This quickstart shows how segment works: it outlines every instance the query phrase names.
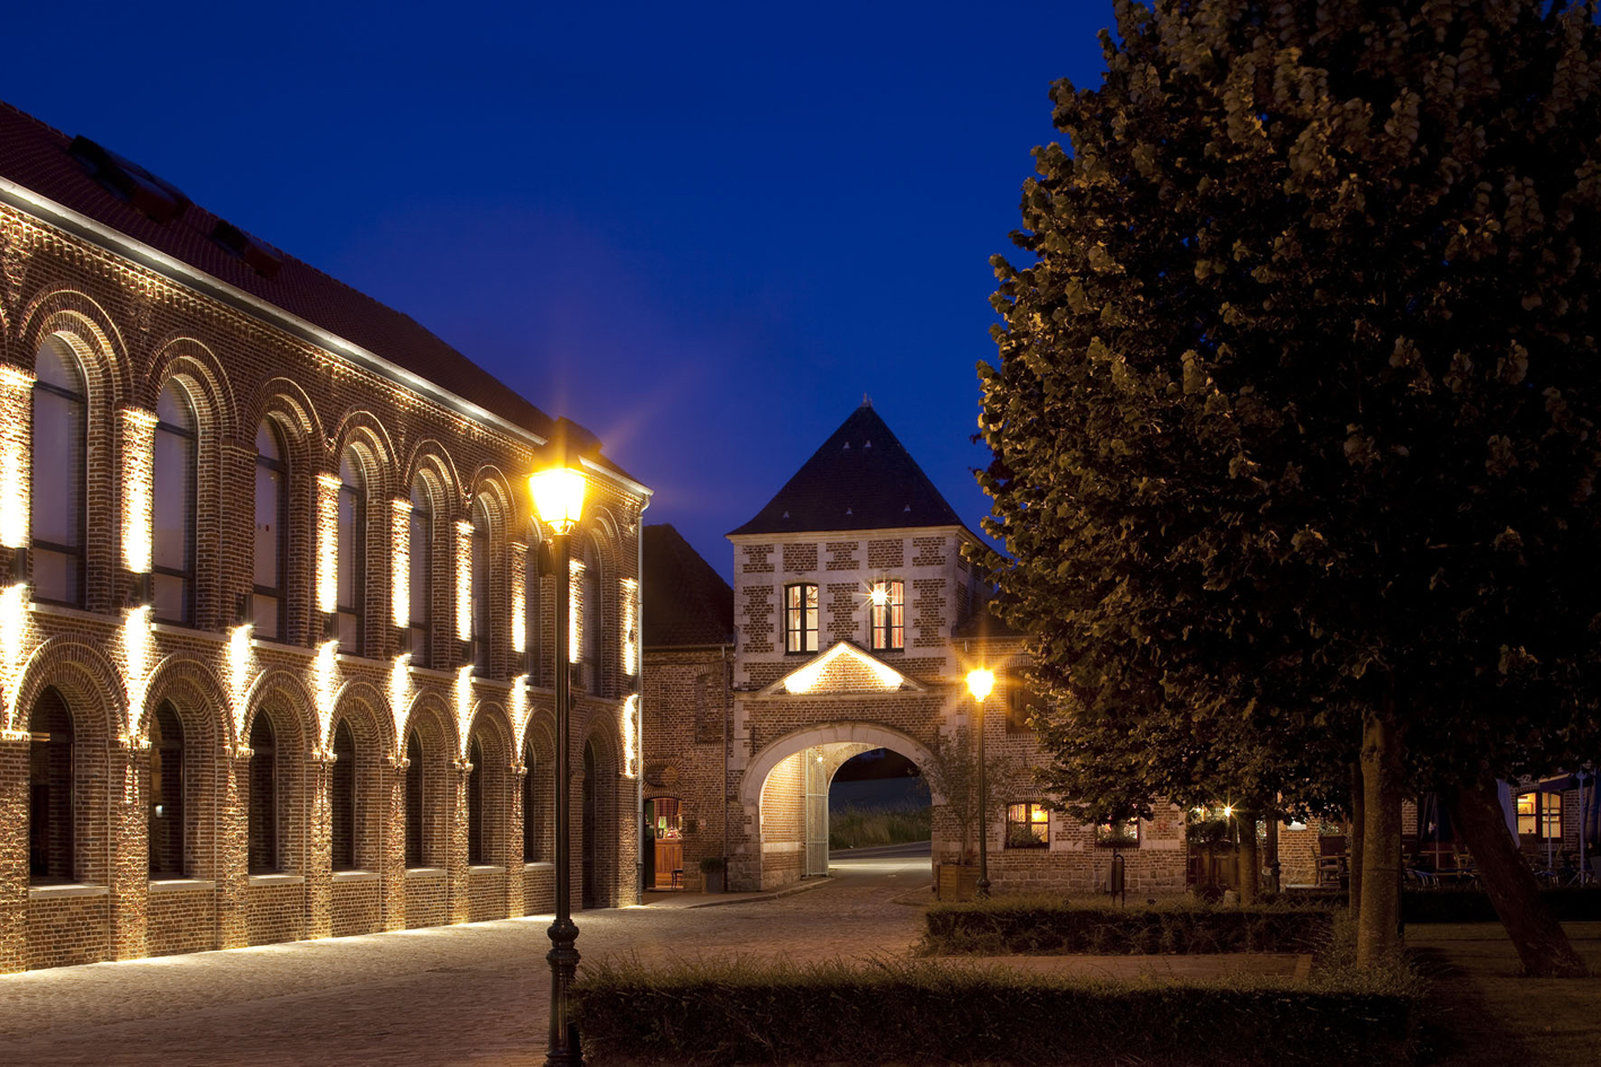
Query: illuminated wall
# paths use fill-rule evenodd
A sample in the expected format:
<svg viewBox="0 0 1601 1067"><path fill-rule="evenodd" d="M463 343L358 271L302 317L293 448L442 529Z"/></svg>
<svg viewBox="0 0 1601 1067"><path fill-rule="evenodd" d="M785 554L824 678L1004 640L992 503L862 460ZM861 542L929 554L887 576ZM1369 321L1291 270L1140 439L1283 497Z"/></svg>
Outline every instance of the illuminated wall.
<svg viewBox="0 0 1601 1067"><path fill-rule="evenodd" d="M410 523L412 504L408 498L397 498L391 501L391 577L390 582L391 604L391 620L394 626L404 630L410 625Z"/></svg>
<svg viewBox="0 0 1601 1067"><path fill-rule="evenodd" d="M317 550L317 610L326 616L338 611L338 495L342 482L338 473L321 473L317 480L316 538Z"/></svg>
<svg viewBox="0 0 1601 1067"><path fill-rule="evenodd" d="M31 392L33 376L20 368L9 365L0 365L0 546L13 549L27 547L30 535L30 478L29 455L31 428Z"/></svg>
<svg viewBox="0 0 1601 1067"><path fill-rule="evenodd" d="M152 564L153 482L153 462L154 430L157 419L154 413L142 408L122 408L122 557L124 567L133 574L142 575L150 573Z"/></svg>

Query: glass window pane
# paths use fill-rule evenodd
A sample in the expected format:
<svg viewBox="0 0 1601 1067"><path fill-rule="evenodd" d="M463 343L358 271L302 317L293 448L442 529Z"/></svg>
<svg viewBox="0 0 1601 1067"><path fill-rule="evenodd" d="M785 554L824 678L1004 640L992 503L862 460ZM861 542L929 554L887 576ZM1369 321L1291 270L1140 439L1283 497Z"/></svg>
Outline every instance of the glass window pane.
<svg viewBox="0 0 1601 1067"><path fill-rule="evenodd" d="M43 390L35 390L33 394L31 525L33 538L65 548L76 548L82 544L85 450L85 415L83 403Z"/></svg>
<svg viewBox="0 0 1601 1067"><path fill-rule="evenodd" d="M256 592L252 598L252 621L257 635L269 639L281 639L279 616L280 604L278 598Z"/></svg>
<svg viewBox="0 0 1601 1067"><path fill-rule="evenodd" d="M81 603L81 557L45 549L35 546L31 554L31 574L34 596L40 599L72 604Z"/></svg>
<svg viewBox="0 0 1601 1067"><path fill-rule="evenodd" d="M191 433L195 432L195 419L192 406L184 389L175 381L169 381L158 398L157 409L158 420L180 430Z"/></svg>
<svg viewBox="0 0 1601 1067"><path fill-rule="evenodd" d="M165 621L187 623L188 583L184 578L158 573L153 575L154 613L157 618Z"/></svg>
<svg viewBox="0 0 1601 1067"><path fill-rule="evenodd" d="M282 457L277 434L270 421L263 421L259 427L255 443L257 452L261 457L275 461L281 461Z"/></svg>
<svg viewBox="0 0 1601 1067"><path fill-rule="evenodd" d="M36 355L35 376L37 381L80 396L85 392L82 375L77 358L70 346L62 337L50 337L42 344Z"/></svg>
<svg viewBox="0 0 1601 1067"><path fill-rule="evenodd" d="M343 487L339 492L338 507L337 553L337 599L340 607L353 608L356 602L358 547L358 500L354 491Z"/></svg>
<svg viewBox="0 0 1601 1067"><path fill-rule="evenodd" d="M277 589L280 583L280 553L282 541L281 521L284 472L259 464L256 468L255 503L254 584L259 587Z"/></svg>
<svg viewBox="0 0 1601 1067"><path fill-rule="evenodd" d="M191 547L192 498L194 483L194 439L157 427L154 445L154 508L153 541L155 566L182 571L189 571Z"/></svg>

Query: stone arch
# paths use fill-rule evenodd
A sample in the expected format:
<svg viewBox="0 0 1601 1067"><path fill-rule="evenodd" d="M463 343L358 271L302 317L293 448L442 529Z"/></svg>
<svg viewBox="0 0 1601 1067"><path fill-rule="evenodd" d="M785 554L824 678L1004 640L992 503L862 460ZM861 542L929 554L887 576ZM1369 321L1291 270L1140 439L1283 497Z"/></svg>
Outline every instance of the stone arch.
<svg viewBox="0 0 1601 1067"><path fill-rule="evenodd" d="M555 743L548 709L534 709L529 716L517 752L517 757L523 768L521 783L521 802L524 830L522 844L524 862L547 862L552 858L554 847L553 825L555 770Z"/></svg>
<svg viewBox="0 0 1601 1067"><path fill-rule="evenodd" d="M374 413L365 409L356 409L345 413L334 431L331 441L331 468L336 470L347 450L355 446L365 468L364 472L370 481L367 488L370 501L385 502L395 495L395 448L386 427Z"/></svg>
<svg viewBox="0 0 1601 1067"><path fill-rule="evenodd" d="M462 482L454 462L445 446L436 438L427 438L420 441L412 448L404 468L402 485L397 487L397 495L409 492L420 475L431 480L430 488L434 495L435 511L454 511L456 504L463 496Z"/></svg>
<svg viewBox="0 0 1601 1067"><path fill-rule="evenodd" d="M415 696L408 708L399 737L401 757L407 762L405 807L407 822L405 832L417 834L420 846L420 862L406 865L436 868L448 868L451 843L451 824L455 801L455 770L459 748L455 718L445 703L436 693L425 691ZM420 816L421 826L414 829L410 824L414 816ZM413 787L420 783L422 795L414 795ZM420 753L413 748L413 738L421 747Z"/></svg>
<svg viewBox="0 0 1601 1067"><path fill-rule="evenodd" d="M218 816L221 805L217 790L219 763L235 743L228 697L216 674L202 662L176 653L163 659L152 673L142 702L143 708L137 736L149 741L152 719L163 702L171 704L182 728L182 772L183 874L190 877L215 878L221 873L217 868ZM155 800L148 775L142 792L149 804Z"/></svg>
<svg viewBox="0 0 1601 1067"><path fill-rule="evenodd" d="M233 441L239 432L237 417L238 411L229 377L221 362L210 348L192 337L176 336L161 342L156 348L140 399L144 406L154 410L156 400L169 380L179 379L194 400L202 438L209 435L218 443Z"/></svg>
<svg viewBox="0 0 1601 1067"><path fill-rule="evenodd" d="M281 632L286 643L309 644L322 636L313 630L316 564L317 476L321 468L323 436L319 418L304 390L289 378L277 377L264 384L253 400L247 419L241 420L239 446L255 452L255 435L263 423L270 423L276 431L282 454L285 528L280 563L280 586L284 600L279 606ZM240 524L253 520L253 516L240 515L234 520ZM253 534L244 543L254 546Z"/></svg>
<svg viewBox="0 0 1601 1067"><path fill-rule="evenodd" d="M120 671L105 653L98 648L64 637L53 637L40 644L21 667L7 725L11 730L26 731L28 714L44 688L50 686L57 688L69 702L73 702L75 717L79 707L92 710L92 726L97 735L109 738L129 736L127 697Z"/></svg>
<svg viewBox="0 0 1601 1067"><path fill-rule="evenodd" d="M369 411L359 410L347 413L337 431L331 470L342 474L347 456L360 471L361 540L356 561L359 567L349 591L354 597L352 604L339 606L341 640L353 640L347 650L361 656L377 657L387 654L390 586L391 503L396 491L393 447L386 429ZM341 559L339 587L345 589L344 563ZM346 622L352 617L356 621L354 634L349 633Z"/></svg>
<svg viewBox="0 0 1601 1067"><path fill-rule="evenodd" d="M244 811L253 870L305 874L312 859L310 847L314 789L312 759L320 733L314 701L297 675L281 669L265 673L251 688L246 699L246 713L241 724L239 752L251 752L249 761L236 764L243 778L238 792ZM270 765L266 754L252 750L259 720L265 718L275 745ZM269 822L275 837L274 855L263 859L253 847L264 838Z"/></svg>
<svg viewBox="0 0 1601 1067"><path fill-rule="evenodd" d="M512 745L514 734L504 708L495 703L482 702L473 709L467 740L468 762L472 764L468 774L468 812L469 862L511 867L511 817L514 798L512 768L516 755Z"/></svg>
<svg viewBox="0 0 1601 1067"><path fill-rule="evenodd" d="M910 735L894 728L869 722L836 721L813 725L788 733L765 746L751 761L743 773L740 790L740 801L748 808L759 807L762 789L768 777L781 762L809 748L836 743L866 745L861 751L877 748L890 749L912 761L920 768L928 768L934 761L934 755L928 747ZM933 805L939 806L947 802L929 780Z"/></svg>
<svg viewBox="0 0 1601 1067"><path fill-rule="evenodd" d="M82 360L93 360L94 364L86 369L97 376L97 382L91 384L90 403L100 402L108 412L133 394L132 377L125 342L113 319L97 301L82 291L68 289L52 289L36 295L17 319L17 333L21 350L17 353L18 361L31 369L35 353L46 338L56 333L70 339ZM94 390L96 383L102 392L97 399Z"/></svg>
<svg viewBox="0 0 1601 1067"><path fill-rule="evenodd" d="M601 707L591 717L575 759L575 778L580 779L580 794L573 813L581 828L580 866L583 886L588 890L586 907L610 907L619 904L620 872L624 854L628 854L635 838L625 832L625 817L628 827L635 823L633 805L623 811L622 791L615 787L621 773L621 755L617 737L618 723L610 708ZM590 752L593 756L593 774L586 765Z"/></svg>

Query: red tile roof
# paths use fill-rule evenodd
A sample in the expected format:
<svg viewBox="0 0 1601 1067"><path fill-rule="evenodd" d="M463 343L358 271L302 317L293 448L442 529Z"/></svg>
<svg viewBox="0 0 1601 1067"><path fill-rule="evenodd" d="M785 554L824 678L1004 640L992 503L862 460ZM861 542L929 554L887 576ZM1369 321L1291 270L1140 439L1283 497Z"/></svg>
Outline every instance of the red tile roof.
<svg viewBox="0 0 1601 1067"><path fill-rule="evenodd" d="M259 238L222 228L223 239L245 237L279 263L264 273L250 262L261 264L263 258L229 249L213 235L222 219L185 199L180 213L167 221L158 221L90 175L84 164L68 152L71 140L62 133L0 101L0 176L333 334L535 435L549 439L558 421L410 318L299 260L278 252ZM580 429L575 438L588 438L594 448L593 436ZM175 193L165 182L157 184Z"/></svg>

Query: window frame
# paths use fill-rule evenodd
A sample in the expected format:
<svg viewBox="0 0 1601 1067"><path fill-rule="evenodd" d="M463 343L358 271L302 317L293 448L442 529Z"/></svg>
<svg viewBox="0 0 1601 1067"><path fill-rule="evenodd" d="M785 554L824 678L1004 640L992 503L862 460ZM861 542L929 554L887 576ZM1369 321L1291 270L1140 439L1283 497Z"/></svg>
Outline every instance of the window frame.
<svg viewBox="0 0 1601 1067"><path fill-rule="evenodd" d="M873 580L869 588L869 649L878 652L900 652L905 650L905 581L899 578ZM881 605L872 597L881 589L885 592L885 603Z"/></svg>
<svg viewBox="0 0 1601 1067"><path fill-rule="evenodd" d="M329 786L330 846L330 863L332 871L361 870L358 844L360 820L359 801L360 785L357 773L357 745L355 733L350 727L348 719L342 716L335 725L333 733L333 751L336 757L331 769ZM341 820L339 809L341 805L339 794L342 790L348 793L344 803L348 804L347 819ZM341 824L346 837L347 853L341 857ZM341 736L349 741L348 759L341 751Z"/></svg>
<svg viewBox="0 0 1601 1067"><path fill-rule="evenodd" d="M420 476L414 481L411 493L411 509L408 521L408 604L407 647L415 666L426 668L432 664L435 542L435 513L433 493L425 478ZM423 545L419 560L418 541Z"/></svg>
<svg viewBox="0 0 1601 1067"><path fill-rule="evenodd" d="M254 603L254 598L263 597L275 600L277 604L277 625L275 633L262 635L271 640L282 642L287 640L288 570L288 522L289 472L285 454L286 439L274 421L269 418L263 420L262 428L272 436L279 455L276 459L267 457L257 448L255 468L258 487L261 471L275 472L278 476L278 489L275 518L277 529L275 544L277 585L271 588L254 582L254 548L253 544L252 624L257 626ZM259 520L259 511L252 522Z"/></svg>
<svg viewBox="0 0 1601 1067"><path fill-rule="evenodd" d="M365 646L365 594L367 543L367 487L368 475L359 455L351 448L341 462L340 483L336 498L336 531L335 632L339 639L340 652L362 656ZM348 499L351 509L351 540L348 561L345 556L338 531ZM352 603L343 602L344 576L348 562L351 578L349 585ZM348 642L343 637L343 621L346 617L352 620L353 639ZM344 470L347 463L362 481L357 486L346 480Z"/></svg>
<svg viewBox="0 0 1601 1067"><path fill-rule="evenodd" d="M76 462L73 472L77 483L77 546L64 545L37 537L30 516L29 533L29 549L66 557L76 565L76 596L63 599L40 595L37 582L31 583L30 596L35 600L80 608L85 605L88 526L87 516L89 415L87 378L82 362L69 344L57 337L50 337L40 347L40 353L47 344L64 349L62 361L70 357L82 392L75 394L60 386L35 377L32 387L33 393L42 392L75 405L81 425ZM38 438L38 406L30 395L29 430L29 500L37 498L35 457L41 452L36 446ZM30 561L30 569L37 567L37 557Z"/></svg>
<svg viewBox="0 0 1601 1067"><path fill-rule="evenodd" d="M170 701L163 700L151 714L149 795L147 799L147 860L148 878L155 879L188 877L189 871L187 848L185 763L188 753L182 717ZM160 753L176 750L176 817L166 813L160 816L167 826L175 827L178 864L176 870L159 867L155 861L156 839L149 829L155 825L165 790L158 785L158 774L162 782L175 771L167 765L168 758ZM163 709L168 711L178 727L176 741L167 737L167 730L159 724Z"/></svg>
<svg viewBox="0 0 1601 1067"><path fill-rule="evenodd" d="M152 509L158 508L160 503L160 443L164 434L185 442L187 469L185 473L185 514L182 522L185 566L180 569L165 566L157 562L157 553L151 553L151 580L162 577L178 579L182 584L182 602L179 619L160 615L158 606L153 612L157 621L187 627L195 626L196 606L196 565L199 481L199 416L194 402L187 389L176 380L170 380L162 390L163 396L170 389L186 408L195 425L191 430L159 418L160 400L157 405L158 414L153 433L151 457L151 491ZM152 511L152 537L158 524ZM160 596L153 596L153 602L159 606Z"/></svg>
<svg viewBox="0 0 1601 1067"><path fill-rule="evenodd" d="M1048 848L1050 843L1049 812L1042 802L1030 801L1008 801L1006 811L1004 848L1023 850ZM1036 828L1040 831L1040 836L1035 835Z"/></svg>
<svg viewBox="0 0 1601 1067"><path fill-rule="evenodd" d="M406 750L408 762L406 770L405 823L403 849L403 863L406 869L426 869L430 858L427 836L426 791L429 776L424 763L424 744L419 731L414 726L408 733Z"/></svg>
<svg viewBox="0 0 1601 1067"><path fill-rule="evenodd" d="M252 753L249 771L249 798L246 826L247 873L252 875L281 873L283 869L281 831L282 804L278 733L265 710L260 710L251 725L250 744ZM258 803L257 782L263 755L271 756L270 773L265 792L269 810L264 812ZM264 857L257 853L255 827L259 822L264 827ZM264 750L257 742L257 729L265 727L269 746Z"/></svg>
<svg viewBox="0 0 1601 1067"><path fill-rule="evenodd" d="M1515 803L1515 814L1519 838L1526 837L1535 841L1560 843L1563 839L1563 821L1566 814L1563 793L1530 790L1517 795ZM1525 812L1525 798L1535 798L1529 805L1530 810Z"/></svg>
<svg viewBox="0 0 1601 1067"><path fill-rule="evenodd" d="M816 654L820 649L821 604L818 584L809 582L785 583L783 590L784 649L786 655L801 655ZM798 599L797 603L792 604L791 599ZM799 591L798 598L791 595Z"/></svg>
<svg viewBox="0 0 1601 1067"><path fill-rule="evenodd" d="M491 609L493 582L493 552L492 523L489 506L482 496L473 502L469 515L471 530L469 537L469 652L468 660L475 676L486 677L491 674L491 661L493 622Z"/></svg>

